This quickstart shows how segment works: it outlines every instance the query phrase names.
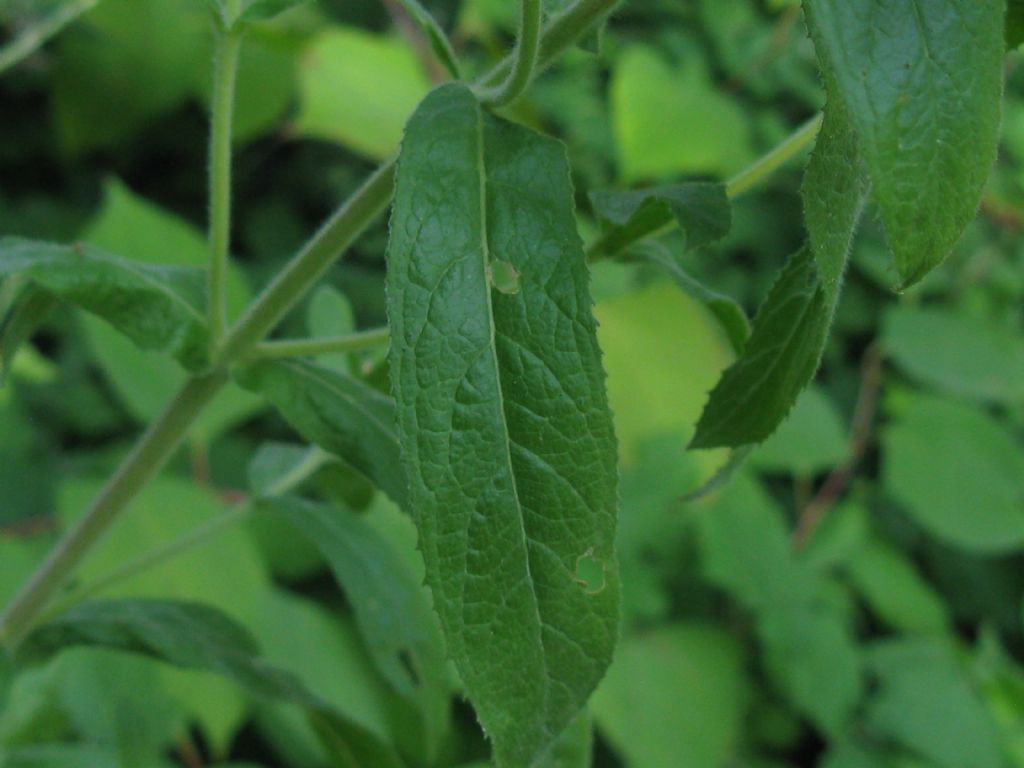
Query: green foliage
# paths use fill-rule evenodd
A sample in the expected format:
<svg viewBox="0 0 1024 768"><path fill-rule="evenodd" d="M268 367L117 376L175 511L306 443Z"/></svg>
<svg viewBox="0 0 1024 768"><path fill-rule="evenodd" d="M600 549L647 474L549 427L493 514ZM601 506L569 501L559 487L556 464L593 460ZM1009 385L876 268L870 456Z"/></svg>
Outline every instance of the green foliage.
<svg viewBox="0 0 1024 768"><path fill-rule="evenodd" d="M1024 444L1024 249L1024 109L1020 2L949 0L538 0L543 22L536 72L517 64L520 2L492 0L11 0L0 4L0 706L0 766L147 768L193 765L301 768L1008 768L1024 765ZM511 70L531 85L506 107L487 106Z"/></svg>
<svg viewBox="0 0 1024 768"><path fill-rule="evenodd" d="M391 373L411 507L418 525L428 576L452 656L483 725L493 741L499 764L530 765L578 714L609 663L617 632L618 582L614 564L615 444L587 287L585 258L574 224L568 170L562 147L543 137L485 114L468 88L454 84L436 89L411 118L401 150L389 249L388 300L392 332ZM492 292L486 269L491 259L509 260L522 277L518 294ZM603 572L597 584L582 583L576 572L585 559L595 562ZM463 436L457 445L449 445L449 430ZM554 509L562 511L558 523L548 517ZM446 130L438 137L435 126L443 119ZM442 184L440 197L430 182Z"/></svg>

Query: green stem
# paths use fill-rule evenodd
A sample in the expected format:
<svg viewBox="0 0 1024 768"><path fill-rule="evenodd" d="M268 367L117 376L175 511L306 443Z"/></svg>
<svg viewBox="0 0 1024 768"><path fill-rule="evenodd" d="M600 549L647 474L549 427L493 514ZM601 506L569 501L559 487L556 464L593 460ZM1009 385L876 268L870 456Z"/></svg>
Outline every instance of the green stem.
<svg viewBox="0 0 1024 768"><path fill-rule="evenodd" d="M389 329L385 327L342 336L306 339L271 341L256 345L245 358L243 362L249 362L300 357L308 357L341 352L356 352L386 344L389 339Z"/></svg>
<svg viewBox="0 0 1024 768"><path fill-rule="evenodd" d="M521 95L528 87L536 69L538 60L541 35L541 0L520 0L520 25L512 68L505 80L500 86L483 91L480 95L481 100L493 107L500 107L513 101Z"/></svg>
<svg viewBox="0 0 1024 768"><path fill-rule="evenodd" d="M303 297L310 287L389 203L394 189L395 162L393 158L382 165L352 197L345 202L261 294L223 339L214 356L214 373L190 380L167 408L163 416L148 429L108 483L96 501L43 562L0 617L0 644L13 645L34 625L56 591L62 587L78 565L141 487L164 466L169 457L204 407L228 379L227 368L257 345ZM548 26L540 46L539 67L544 67L615 6L619 0L580 0ZM485 81L501 82L513 63L506 59Z"/></svg>
<svg viewBox="0 0 1024 768"><path fill-rule="evenodd" d="M788 162L797 156L813 142L820 129L823 117L819 114L806 123L752 164L726 182L726 194L730 201L751 190ZM588 260L592 261L615 256L633 244L651 237L657 237L672 231L679 223L671 213L667 212L661 219L651 219L650 225L642 231L636 231L632 237L624 237L621 229L613 228L598 237L587 249Z"/></svg>
<svg viewBox="0 0 1024 768"><path fill-rule="evenodd" d="M729 198L733 199L749 191L799 154L813 142L821 128L823 116L819 114L799 128L782 142L745 169L728 180L726 184L726 192Z"/></svg>
<svg viewBox="0 0 1024 768"><path fill-rule="evenodd" d="M73 0L60 8L34 27L29 28L0 50L0 75L4 72L29 56L41 47L74 20L95 6L99 0Z"/></svg>
<svg viewBox="0 0 1024 768"><path fill-rule="evenodd" d="M211 109L209 188L210 219L209 224L209 273L208 320L212 351L221 342L226 326L226 284L230 253L232 179L231 174L232 130L235 89L242 34L232 31L223 31L218 34L214 70L214 85Z"/></svg>
<svg viewBox="0 0 1024 768"><path fill-rule="evenodd" d="M229 332L214 359L221 364L242 358L273 329L374 219L382 213L390 202L394 187L395 160L391 159L379 168L371 177L322 227L266 288Z"/></svg>
<svg viewBox="0 0 1024 768"><path fill-rule="evenodd" d="M91 506L67 533L13 600L0 618L0 643L10 645L18 641L33 625L35 617L57 590L61 588L85 554L96 545L118 514L147 482L160 471L172 455L198 414L227 381L226 373L221 371L202 378L192 379L149 428Z"/></svg>
<svg viewBox="0 0 1024 768"><path fill-rule="evenodd" d="M60 615L81 602L103 592L120 583L133 578L194 548L210 541L248 518L254 510L253 502L245 500L165 545L154 549L112 570L106 574L79 588L41 614L38 623L44 623ZM303 460L281 477L266 490L265 496L279 496L294 489L332 459L326 452L316 446L309 448Z"/></svg>

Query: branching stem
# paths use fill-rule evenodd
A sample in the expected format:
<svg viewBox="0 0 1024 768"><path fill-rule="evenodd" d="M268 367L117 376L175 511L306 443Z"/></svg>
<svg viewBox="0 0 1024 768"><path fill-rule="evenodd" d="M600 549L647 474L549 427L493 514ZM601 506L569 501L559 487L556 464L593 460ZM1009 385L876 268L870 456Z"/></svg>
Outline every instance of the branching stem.
<svg viewBox="0 0 1024 768"><path fill-rule="evenodd" d="M521 0L519 33L514 54L514 62L508 75L502 84L494 88L483 90L480 95L482 101L493 107L499 107L514 101L527 89L535 73L539 56L541 33L541 0Z"/></svg>

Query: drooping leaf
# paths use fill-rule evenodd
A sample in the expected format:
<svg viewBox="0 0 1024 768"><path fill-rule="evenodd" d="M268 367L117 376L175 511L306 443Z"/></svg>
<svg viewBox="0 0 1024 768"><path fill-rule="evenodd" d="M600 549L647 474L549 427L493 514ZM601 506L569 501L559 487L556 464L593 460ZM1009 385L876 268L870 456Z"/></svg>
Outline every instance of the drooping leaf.
<svg viewBox="0 0 1024 768"><path fill-rule="evenodd" d="M394 426L394 404L391 399L351 376L301 360L285 360L258 363L241 369L236 376L242 386L267 398L303 437L342 459L364 474L395 501L404 506L406 498L406 484L399 457L399 445Z"/></svg>
<svg viewBox="0 0 1024 768"><path fill-rule="evenodd" d="M382 675L421 715L424 730L421 751L431 760L438 750L449 720L449 693L446 674L444 645L431 608L416 577L381 535L351 512L316 504L296 498L267 499L263 504L295 525L323 554L351 604L364 641Z"/></svg>
<svg viewBox="0 0 1024 768"><path fill-rule="evenodd" d="M295 490L296 484L309 476L318 468L331 459L322 450L315 446L304 446L271 442L260 446L250 463L247 472L250 487L255 495L260 498L272 496Z"/></svg>
<svg viewBox="0 0 1024 768"><path fill-rule="evenodd" d="M727 235L731 227L731 207L723 184L704 182L693 182L685 184L668 185L628 191L594 190L589 195L596 214L610 226L600 240L601 249L593 255L615 255L633 243L650 235L676 220L686 236L687 248L697 248L718 240Z"/></svg>
<svg viewBox="0 0 1024 768"><path fill-rule="evenodd" d="M918 395L896 414L883 439L883 480L888 494L901 503L917 522L934 535L956 546L982 553L1010 552L1024 544L1024 456L1018 439L982 410L961 402L922 395Z"/></svg>
<svg viewBox="0 0 1024 768"><path fill-rule="evenodd" d="M804 248L789 260L755 318L751 335L740 358L726 371L712 392L700 419L691 448L736 447L765 440L788 415L798 396L811 380L818 366L826 342L832 309L809 248Z"/></svg>
<svg viewBox="0 0 1024 768"><path fill-rule="evenodd" d="M417 0L397 0L399 2L430 42L431 48L435 55L453 79L461 79L461 74L457 57L447 36L431 13Z"/></svg>
<svg viewBox="0 0 1024 768"><path fill-rule="evenodd" d="M398 768L400 761L376 736L332 711L290 674L271 666L261 659L257 645L246 629L217 610L195 603L169 601L124 599L83 603L36 629L19 648L17 659L20 664L39 663L70 647L97 647L145 655L181 668L207 670L226 676L253 695L287 700L304 708L318 727L335 739L338 755L347 754L348 760L339 764L356 768Z"/></svg>
<svg viewBox="0 0 1024 768"><path fill-rule="evenodd" d="M527 766L552 743L578 714L609 663L617 634L619 591L613 547L616 508L616 452L588 287L588 271L575 223L566 154L559 143L487 115L464 84L440 86L422 103L408 125L400 156L388 259L388 307L392 330L391 375L398 411L398 430L427 572L450 651L501 766ZM487 271L492 258L509 262L521 276L516 294L492 290ZM599 571L593 582L579 576L582 565Z"/></svg>
<svg viewBox="0 0 1024 768"><path fill-rule="evenodd" d="M1004 3L1000 0L916 0L912 2L887 2L883 0L808 0L803 7L830 94L830 114L844 108L866 167L903 286L912 285L943 260L975 214L983 187L995 159L998 138L1002 84Z"/></svg>
<svg viewBox="0 0 1024 768"><path fill-rule="evenodd" d="M70 302L104 319L141 348L169 353L188 367L199 368L205 363L207 338L202 307L205 303L205 276L202 270L145 264L113 256L93 247L82 245L69 246L15 238L5 238L0 241L0 277L18 276L62 299Z"/></svg>

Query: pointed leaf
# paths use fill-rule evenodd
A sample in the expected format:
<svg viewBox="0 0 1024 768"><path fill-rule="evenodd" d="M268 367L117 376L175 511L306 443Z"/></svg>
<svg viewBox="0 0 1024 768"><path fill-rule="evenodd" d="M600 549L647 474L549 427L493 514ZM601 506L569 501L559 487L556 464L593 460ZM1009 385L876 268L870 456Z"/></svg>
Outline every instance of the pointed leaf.
<svg viewBox="0 0 1024 768"><path fill-rule="evenodd" d="M212 671L227 677L254 695L288 700L307 710L312 722L329 740L338 755L346 757L337 764L351 768L397 768L401 765L394 753L367 730L332 711L289 673L270 666L260 655L255 641L245 628L215 609L196 603L169 601L124 599L83 603L35 630L20 647L17 660L21 664L39 663L68 648L80 646L97 647L144 655L182 668Z"/></svg>
<svg viewBox="0 0 1024 768"><path fill-rule="evenodd" d="M609 664L617 634L619 591L613 548L616 507L616 449L588 288L589 274L575 224L567 158L561 144L486 114L464 84L442 86L426 98L409 123L400 156L388 254L388 308L392 328L391 371L404 462L430 586L451 653L501 766L528 766L543 753L577 715ZM504 293L492 288L487 270L492 258L510 263L520 275L518 292ZM596 567L598 578L591 582L579 575L580 566Z"/></svg>
<svg viewBox="0 0 1024 768"><path fill-rule="evenodd" d="M420 712L424 726L425 755L435 756L448 725L449 698L443 641L421 584L387 541L373 528L349 511L331 508L295 498L267 499L262 505L284 516L294 525L321 551L346 594L365 642L379 670L388 682Z"/></svg>
<svg viewBox="0 0 1024 768"><path fill-rule="evenodd" d="M704 182L694 182L685 184L662 186L630 191L598 190L590 193L591 202L598 216L612 226L601 238L599 255L613 255L676 220L686 235L688 248L695 248L703 246L723 238L731 229L731 207L723 184Z"/></svg>
<svg viewBox="0 0 1024 768"><path fill-rule="evenodd" d="M756 316L750 338L741 357L725 372L713 391L697 426L697 432L691 444L691 448L734 447L764 441L787 416L798 396L811 380L818 366L827 337L832 311L809 249L804 248L790 259Z"/></svg>
<svg viewBox="0 0 1024 768"><path fill-rule="evenodd" d="M68 246L16 238L0 238L0 279L18 275L35 285L104 319L142 348L170 353L189 368L198 369L205 363L207 342L203 307L205 303L205 275L203 270L146 264L113 256L93 247L82 245Z"/></svg>
<svg viewBox="0 0 1024 768"><path fill-rule="evenodd" d="M1000 0L805 0L804 9L829 91L831 108L838 99L847 112L868 171L896 265L905 287L918 281L945 258L976 211L986 179L995 160L999 128L1002 81L1004 2Z"/></svg>
<svg viewBox="0 0 1024 768"><path fill-rule="evenodd" d="M394 405L392 400L358 380L343 373L300 360L284 360L253 364L239 371L236 377L242 386L267 398L299 434L352 465L400 505L405 505L406 483L400 465L398 440L394 427Z"/></svg>

